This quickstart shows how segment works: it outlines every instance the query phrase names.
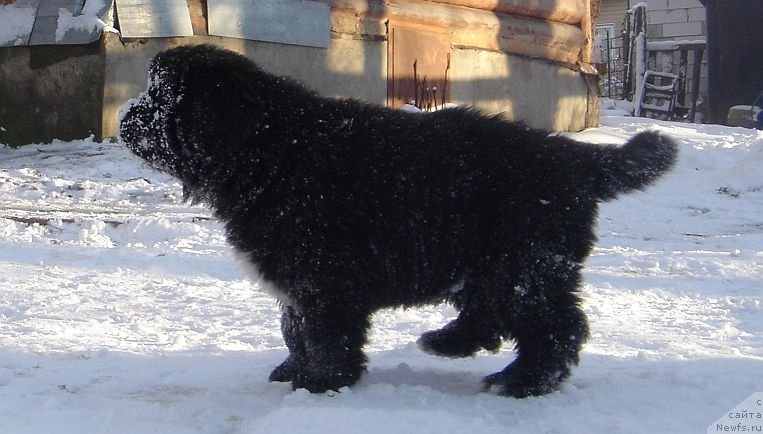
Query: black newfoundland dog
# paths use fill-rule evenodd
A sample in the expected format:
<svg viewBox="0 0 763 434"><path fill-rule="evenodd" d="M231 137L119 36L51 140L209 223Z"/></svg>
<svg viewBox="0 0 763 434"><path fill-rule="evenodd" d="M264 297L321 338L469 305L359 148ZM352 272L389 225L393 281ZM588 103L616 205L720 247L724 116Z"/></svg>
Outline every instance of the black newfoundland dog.
<svg viewBox="0 0 763 434"><path fill-rule="evenodd" d="M425 352L450 357L467 357L482 349L497 351L504 340L514 340L518 355L506 368L483 379L486 390L516 398L556 391L576 364L589 329L577 295L582 264L592 248L598 203L646 186L673 165L678 150L671 140L652 131L639 134L622 147L586 144L462 107L425 114L411 113L355 101L323 98L292 79L271 75L241 55L211 46L182 46L161 53L152 61L147 91L124 107L120 130L121 142L152 166L182 180L189 198L208 204L225 225L230 243L282 304L282 332L290 354L270 375L270 381L292 382L293 387L321 393L357 383L365 369L364 347L372 313L382 308L448 301L460 311L458 317L441 329L423 334L418 343Z"/></svg>

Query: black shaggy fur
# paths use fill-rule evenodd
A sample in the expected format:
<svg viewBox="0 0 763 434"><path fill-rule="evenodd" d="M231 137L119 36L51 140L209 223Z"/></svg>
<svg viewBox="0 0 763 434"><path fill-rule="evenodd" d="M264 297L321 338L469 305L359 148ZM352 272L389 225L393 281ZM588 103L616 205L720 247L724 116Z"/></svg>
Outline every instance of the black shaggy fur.
<svg viewBox="0 0 763 434"><path fill-rule="evenodd" d="M350 100L326 99L287 78L272 76L241 55L209 46L179 47L159 54L151 63L148 90L125 107L120 132L122 142L151 165L182 180L190 196L211 206L226 228L229 241L272 287L283 306L282 332L291 355L271 373L271 381L290 381L294 387L320 392L357 383L365 368L364 348L371 314L382 308L448 301L461 313L442 329L423 334L418 344L429 353L453 357L469 356L481 349L497 350L505 339L514 340L519 356L503 370L484 378L485 387L500 394L519 397L549 393L568 377L589 331L577 292L582 264L593 246L597 204L631 190L643 188L672 166L678 149L668 138L653 132L640 133L622 147L585 144L461 107L428 114L409 113Z"/></svg>

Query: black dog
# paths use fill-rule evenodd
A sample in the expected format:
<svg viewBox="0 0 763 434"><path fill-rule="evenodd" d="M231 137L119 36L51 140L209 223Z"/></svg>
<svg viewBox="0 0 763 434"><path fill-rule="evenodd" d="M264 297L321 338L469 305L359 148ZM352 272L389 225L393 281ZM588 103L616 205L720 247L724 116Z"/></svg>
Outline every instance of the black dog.
<svg viewBox="0 0 763 434"><path fill-rule="evenodd" d="M156 56L151 65L148 90L126 106L120 128L121 142L154 167L181 179L192 198L207 203L225 224L229 241L269 285L283 306L282 332L291 355L271 373L270 381L291 381L293 386L319 392L355 384L364 371L366 359L363 351L371 314L381 308L448 301L460 311L459 316L444 328L424 334L418 342L426 352L453 357L470 356L480 349L497 350L504 339L514 339L519 356L502 371L484 378L486 388L501 394L519 397L553 392L569 376L589 331L577 292L582 264L592 247L598 202L614 199L620 193L643 188L672 166L678 149L668 138L649 131L638 135L622 147L585 144L461 107L428 114L409 113L355 101L323 98L294 81L269 74L241 55L209 46L177 47Z"/></svg>

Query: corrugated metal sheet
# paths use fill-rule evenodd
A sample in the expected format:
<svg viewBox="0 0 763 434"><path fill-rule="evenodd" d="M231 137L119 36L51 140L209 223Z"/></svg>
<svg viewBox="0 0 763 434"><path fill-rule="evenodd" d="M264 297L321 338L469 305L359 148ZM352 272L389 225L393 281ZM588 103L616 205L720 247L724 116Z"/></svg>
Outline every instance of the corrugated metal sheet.
<svg viewBox="0 0 763 434"><path fill-rule="evenodd" d="M117 16L121 33L124 38L139 38L185 36L193 36L193 30L186 0L116 0Z"/></svg>
<svg viewBox="0 0 763 434"><path fill-rule="evenodd" d="M10 27L5 29L2 33L4 37L0 41L0 47L4 46L27 45L34 27L35 16L39 5L39 0L19 0L3 7L4 13L9 14L12 23Z"/></svg>
<svg viewBox="0 0 763 434"><path fill-rule="evenodd" d="M38 9L34 29L31 36L29 44L33 45L56 44L56 34L58 27L59 16L62 9L67 11L73 15L79 15L85 2L81 0L41 0Z"/></svg>
<svg viewBox="0 0 763 434"><path fill-rule="evenodd" d="M98 24L105 16L111 5L111 0L90 0L94 3L89 5L87 13L83 14L86 4L86 0L17 0L12 7L25 12L21 14L36 17L28 23L20 26L18 30L18 38L8 41L0 41L0 46L16 45L20 42L25 45L85 44L95 41L100 37L102 24Z"/></svg>
<svg viewBox="0 0 763 434"><path fill-rule="evenodd" d="M320 47L328 47L330 39L330 5L307 0L208 0L209 34L215 35L298 45ZM0 46L21 45L85 44L98 40L102 26L94 24L100 20L108 21L105 16L111 7L112 0L16 0L12 7L20 11L18 15L28 18L23 24L18 24L17 34L5 41L0 41ZM116 0L116 11L119 30L123 38L142 38L184 36L194 36L187 0ZM86 1L94 2L89 6Z"/></svg>
<svg viewBox="0 0 763 434"><path fill-rule="evenodd" d="M30 38L29 45L67 44L86 44L97 40L100 36L101 25L96 24L98 17L103 17L110 6L110 0L98 3L98 0L90 0L94 3L88 6L98 9L89 11L87 16L83 15L83 10L85 6L85 0L41 0L38 9L34 29Z"/></svg>
<svg viewBox="0 0 763 434"><path fill-rule="evenodd" d="M302 0L208 0L209 34L213 35L315 47L328 47L330 38L330 8L328 4Z"/></svg>

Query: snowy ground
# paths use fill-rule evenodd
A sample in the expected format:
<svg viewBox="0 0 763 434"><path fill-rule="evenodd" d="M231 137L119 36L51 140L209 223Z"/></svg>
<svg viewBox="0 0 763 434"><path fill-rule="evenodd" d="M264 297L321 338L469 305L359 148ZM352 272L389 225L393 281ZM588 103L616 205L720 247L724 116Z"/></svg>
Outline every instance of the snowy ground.
<svg viewBox="0 0 763 434"><path fill-rule="evenodd" d="M265 381L269 371L287 355L279 332L277 303L245 278L226 246L220 226L203 207L182 204L180 184L148 168L115 144L80 141L0 150L0 433L365 433L698 433L752 393L763 389L763 134L754 130L654 122L630 118L607 117L603 127L574 135L587 141L618 142L643 129L658 128L680 139L682 152L677 168L651 189L602 206L598 232L601 240L587 264L583 290L592 330L579 367L560 393L519 401L478 392L480 378L501 368L514 357L509 346L498 355L486 354L463 360L449 360L423 354L413 343L420 333L440 326L455 314L448 306L382 312L375 317L368 375L354 388L316 396Z"/></svg>

